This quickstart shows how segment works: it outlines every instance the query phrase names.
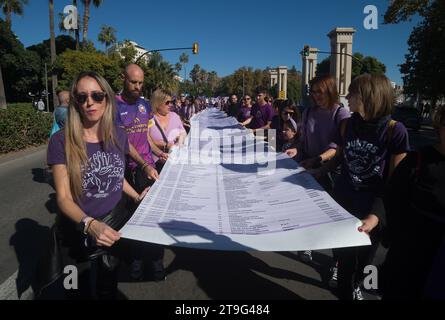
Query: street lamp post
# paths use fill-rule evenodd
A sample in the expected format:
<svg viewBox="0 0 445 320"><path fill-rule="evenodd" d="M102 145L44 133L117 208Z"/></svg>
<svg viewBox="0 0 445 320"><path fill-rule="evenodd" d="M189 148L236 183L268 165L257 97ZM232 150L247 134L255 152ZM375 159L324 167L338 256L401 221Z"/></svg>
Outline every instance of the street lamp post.
<svg viewBox="0 0 445 320"><path fill-rule="evenodd" d="M367 66L361 61L359 59L352 55L347 53L335 52L321 51L317 51L317 53L327 54L334 55L332 54L339 55L345 55L350 57L358 63L364 68L367 73L368 71ZM304 54L302 51L301 54Z"/></svg>
<svg viewBox="0 0 445 320"><path fill-rule="evenodd" d="M162 49L150 50L141 55L136 61L135 63L137 64L141 59L143 57L150 53L160 52L165 51L169 51L188 50L192 50L193 54L198 54L198 43L194 43L192 47L180 48L170 48Z"/></svg>
<svg viewBox="0 0 445 320"><path fill-rule="evenodd" d="M45 63L45 79L46 95L46 104L47 112L49 112L49 96L48 91L49 93L48 84L48 78L47 63Z"/></svg>

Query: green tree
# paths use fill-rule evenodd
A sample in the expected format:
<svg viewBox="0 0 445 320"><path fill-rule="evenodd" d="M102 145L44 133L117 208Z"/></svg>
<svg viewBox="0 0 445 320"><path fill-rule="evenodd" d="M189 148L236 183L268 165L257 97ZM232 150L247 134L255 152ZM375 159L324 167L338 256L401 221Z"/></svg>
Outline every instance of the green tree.
<svg viewBox="0 0 445 320"><path fill-rule="evenodd" d="M189 57L186 53L182 53L179 59L179 62L183 65L184 73L184 81L187 80L186 67L186 65L189 61Z"/></svg>
<svg viewBox="0 0 445 320"><path fill-rule="evenodd" d="M3 81L6 99L9 103L14 102L22 102L28 99L27 93L31 91L35 92L41 90L40 77L41 63L40 58L36 52L26 50L23 45L7 26L4 21L0 18L0 67L2 71Z"/></svg>
<svg viewBox="0 0 445 320"><path fill-rule="evenodd" d="M56 62L55 69L59 77L59 88L65 90L69 89L74 79L79 73L87 71L94 71L102 75L109 83L116 93L122 89L122 81L120 77L122 70L117 59L113 59L104 55L103 53L86 51L66 50L63 54L59 55Z"/></svg>
<svg viewBox="0 0 445 320"><path fill-rule="evenodd" d="M0 66L0 109L7 109L6 97L4 87L3 77L2 75L1 64Z"/></svg>
<svg viewBox="0 0 445 320"><path fill-rule="evenodd" d="M366 57L362 54L357 52L353 54L354 58L352 61L352 79L353 79L360 75L365 73L376 74L386 74L386 66L375 57L366 56ZM317 69L316 74L317 76L330 75L330 56L322 61L317 65Z"/></svg>
<svg viewBox="0 0 445 320"><path fill-rule="evenodd" d="M82 41L84 42L87 40L88 36L89 25L90 15L90 7L92 3L97 9L103 2L103 0L82 0L83 3L85 8L84 10L83 29L83 36Z"/></svg>
<svg viewBox="0 0 445 320"><path fill-rule="evenodd" d="M288 71L288 80L287 84L288 94L287 93L288 99L289 99L295 102L297 102L301 100L301 84L302 78L301 73L296 70L295 66L291 66L293 67Z"/></svg>
<svg viewBox="0 0 445 320"><path fill-rule="evenodd" d="M172 65L163 59L162 55L158 51L152 54L147 64L145 61L141 61L141 66L145 72L145 84L146 96L150 96L156 89L161 88L169 90L173 92L177 90L178 86L178 82L175 78L177 75Z"/></svg>
<svg viewBox="0 0 445 320"><path fill-rule="evenodd" d="M105 25L103 25L100 32L98 36L98 41L105 45L106 49L105 51L108 56L108 48L110 45L115 44L117 40L116 35L116 31L113 27Z"/></svg>
<svg viewBox="0 0 445 320"><path fill-rule="evenodd" d="M419 93L422 98L433 100L433 105L437 99L445 97L445 84L443 80L443 70L445 70L445 1L435 1L426 10L424 14L424 20L417 25L412 32L408 40L409 50L408 54L405 56L406 60L400 67L405 87L405 92L409 95L414 96Z"/></svg>
<svg viewBox="0 0 445 320"><path fill-rule="evenodd" d="M178 73L182 70L182 66L181 63L177 62L179 63L176 63L174 68L177 73Z"/></svg>
<svg viewBox="0 0 445 320"><path fill-rule="evenodd" d="M319 63L317 64L316 75L316 76L320 76L329 75L330 73L330 57L326 58Z"/></svg>
<svg viewBox="0 0 445 320"><path fill-rule="evenodd" d="M432 2L435 1L427 0L393 0L389 6L384 16L385 23L389 24L393 24L409 20L413 15L418 14L423 17L425 17Z"/></svg>
<svg viewBox="0 0 445 320"><path fill-rule="evenodd" d="M51 69L52 69L56 60L56 45L55 41L54 22L54 0L49 0L49 11L50 33L50 42L51 64ZM56 91L57 85L57 74L53 73L52 74L52 90L53 104L54 110L59 104L59 103ZM46 107L49 108L49 106Z"/></svg>
<svg viewBox="0 0 445 320"><path fill-rule="evenodd" d="M445 61L443 58L445 55L445 2L442 0L396 0L389 6L385 15L385 23L392 24L410 20L413 15L418 14L423 19L419 23L413 30L409 38L408 43L409 47L408 52L405 56L405 62L400 66L400 70L403 75L404 87L404 93L413 96L418 96L427 99L431 99L434 105L436 100L445 96L445 85L443 81L443 71L445 67Z"/></svg>
<svg viewBox="0 0 445 320"><path fill-rule="evenodd" d="M68 49L75 50L76 48L75 40L71 36L65 35L60 35L55 38L56 48L56 52L60 54ZM34 51L39 55L42 60L49 63L50 61L50 39L47 39L38 44L33 45L26 48L27 50Z"/></svg>
<svg viewBox="0 0 445 320"><path fill-rule="evenodd" d="M111 58L116 61L117 61L121 68L122 69L124 69L127 65L132 63L136 60L136 56L137 52L133 44L128 40L124 40L123 42L119 43L118 47L115 51L110 54L110 58Z"/></svg>
<svg viewBox="0 0 445 320"><path fill-rule="evenodd" d="M12 14L17 14L15 15L23 16L24 12L24 5L28 5L28 0L0 0L0 5L2 8L3 13L5 14L6 20L6 25L10 30L12 26Z"/></svg>

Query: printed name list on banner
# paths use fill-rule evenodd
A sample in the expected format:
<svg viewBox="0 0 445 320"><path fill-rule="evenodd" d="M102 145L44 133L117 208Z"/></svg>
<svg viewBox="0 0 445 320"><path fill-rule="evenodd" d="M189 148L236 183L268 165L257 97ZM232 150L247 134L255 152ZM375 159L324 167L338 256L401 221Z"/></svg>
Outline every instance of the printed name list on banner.
<svg viewBox="0 0 445 320"><path fill-rule="evenodd" d="M155 183L130 220L120 231L125 238L166 245L217 250L296 251L370 245L369 237L357 230L362 223L337 204L309 174L287 155L274 152L267 144L240 126L236 120L215 109L208 109L193 117L191 121L192 127L185 146L173 150L162 172L160 180Z"/></svg>

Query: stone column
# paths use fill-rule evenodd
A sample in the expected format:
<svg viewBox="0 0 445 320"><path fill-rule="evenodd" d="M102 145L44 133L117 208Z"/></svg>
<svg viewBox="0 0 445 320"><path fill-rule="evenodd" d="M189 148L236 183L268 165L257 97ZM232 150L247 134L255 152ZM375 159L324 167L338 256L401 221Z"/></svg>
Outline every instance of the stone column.
<svg viewBox="0 0 445 320"><path fill-rule="evenodd" d="M278 82L278 70L276 69L269 69L270 79L270 86L271 88L275 86Z"/></svg>
<svg viewBox="0 0 445 320"><path fill-rule="evenodd" d="M309 56L304 56L302 53L302 88L301 86L302 101L303 105L308 106L309 104L309 98L308 91L311 81L315 78L316 74L318 55L318 48L310 48L310 52Z"/></svg>
<svg viewBox="0 0 445 320"><path fill-rule="evenodd" d="M287 66L279 66L278 69L278 98L286 100L287 98L287 76L288 70Z"/></svg>
<svg viewBox="0 0 445 320"><path fill-rule="evenodd" d="M348 93L348 89L351 82L352 68L352 57L353 36L356 30L352 28L336 28L328 34L331 44L331 53L330 69L330 73L336 80L340 96L341 102L347 105L347 102L345 98Z"/></svg>

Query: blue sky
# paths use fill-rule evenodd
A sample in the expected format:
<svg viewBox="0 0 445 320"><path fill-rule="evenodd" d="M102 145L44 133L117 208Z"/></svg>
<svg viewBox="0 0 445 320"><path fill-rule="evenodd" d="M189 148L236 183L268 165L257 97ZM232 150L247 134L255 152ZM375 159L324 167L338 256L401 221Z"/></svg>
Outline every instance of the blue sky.
<svg viewBox="0 0 445 320"><path fill-rule="evenodd" d="M89 39L95 41L98 48L105 48L96 41L100 28L104 24L113 26L117 31L118 40L130 39L149 49L153 49L191 46L196 40L200 45L200 54L194 56L189 51L190 61L186 69L190 71L194 64L199 64L208 71L216 71L219 76L226 76L240 67L247 66L262 68L283 65L301 67L301 58L298 53L306 43L326 52L330 50L329 40L327 34L336 27L354 27L357 31L354 37L353 51L376 57L387 65L387 75L391 80L401 84L401 77L398 65L404 62L404 55L408 52L407 40L416 21L394 25L383 25L383 17L389 2L388 0L321 0L311 1L289 0L149 0L104 0L103 5L98 9L93 8L89 31ZM13 29L25 46L36 44L49 37L48 0L31 0L26 8L24 17L13 17ZM362 24L366 16L363 12L364 7L369 4L377 6L379 13L379 30L366 30ZM164 52L163 56L172 63L176 63L181 52ZM69 0L55 0L55 12L62 12L65 5L73 2ZM319 60L326 58L320 54ZM80 6L81 15L84 9Z"/></svg>

